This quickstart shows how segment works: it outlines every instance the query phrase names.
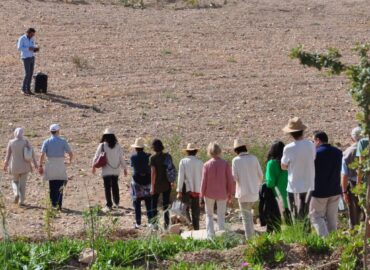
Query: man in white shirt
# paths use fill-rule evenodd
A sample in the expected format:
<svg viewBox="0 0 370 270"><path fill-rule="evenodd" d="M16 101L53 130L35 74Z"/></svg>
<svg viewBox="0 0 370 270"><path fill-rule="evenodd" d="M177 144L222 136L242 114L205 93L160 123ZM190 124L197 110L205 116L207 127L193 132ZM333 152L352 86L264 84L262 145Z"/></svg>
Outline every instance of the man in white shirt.
<svg viewBox="0 0 370 270"><path fill-rule="evenodd" d="M255 156L248 153L247 146L239 140L234 140L234 151L238 156L233 159L232 164L232 172L234 179L236 183L236 191L235 196L238 200L243 222L245 233L246 238L249 239L254 235L254 227L252 210L255 202L258 201L259 195L259 187L262 183L263 177L262 169L258 160Z"/></svg>
<svg viewBox="0 0 370 270"><path fill-rule="evenodd" d="M29 28L24 35L23 35L18 39L17 46L18 52L19 50L21 54L21 58L24 64L24 69L25 75L24 77L22 89L23 93L27 95L32 94L31 89L31 85L33 73L34 69L35 61L34 53L40 50L36 47L33 36L34 37L36 32L34 28Z"/></svg>
<svg viewBox="0 0 370 270"><path fill-rule="evenodd" d="M188 205L187 210L187 216L189 220L191 220L192 224L194 230L199 230L200 202L199 203L200 194L200 188L201 184L203 167L203 162L195 156L200 149L196 147L192 144L190 142L184 150L188 156L180 161L179 166L178 178L177 189L177 198L181 200ZM190 217L189 208L191 208L191 218Z"/></svg>
<svg viewBox="0 0 370 270"><path fill-rule="evenodd" d="M296 219L305 219L308 214L308 208L310 196L310 192L314 190L315 172L315 164L314 164L316 153L315 145L311 141L304 139L304 131L307 127L302 122L300 118L296 117L289 120L288 125L283 128L284 132L291 135L295 141L285 146L281 163L282 170L288 170L288 185L287 190L289 199L290 209Z"/></svg>

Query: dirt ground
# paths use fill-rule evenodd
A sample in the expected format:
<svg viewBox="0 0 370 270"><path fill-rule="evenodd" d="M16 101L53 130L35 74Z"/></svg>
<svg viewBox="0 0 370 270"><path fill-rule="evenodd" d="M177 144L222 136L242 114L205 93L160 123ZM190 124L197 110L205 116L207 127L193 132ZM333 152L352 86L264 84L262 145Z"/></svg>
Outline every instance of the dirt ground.
<svg viewBox="0 0 370 270"><path fill-rule="evenodd" d="M103 130L109 126L113 126L129 157L129 146L137 136L163 138L178 134L185 142L195 142L204 148L210 140L217 140L226 148L230 148L235 137L242 137L248 140L268 143L277 138L288 140L280 131L290 116L301 116L310 129L325 129L332 139L344 145L349 143L348 134L355 125L354 117L356 109L346 91L348 83L344 77L331 78L311 69L305 69L287 56L290 49L302 43L309 50L323 50L329 47L337 47L344 53L346 62L356 61L350 49L357 42L367 41L370 23L369 4L367 0L266 0L230 1L219 8L185 8L183 3L149 3L146 9L134 9L102 0L70 4L63 1L37 0L0 0L0 81L2 85L0 104L0 150L2 155L15 127L24 126L29 139L37 149L48 135L48 126L55 122L60 123L76 154L75 162L68 168L71 179L66 189L65 205L70 211L54 221L55 234L72 235L83 228L81 213L88 206L87 191L93 204L105 203L101 177L91 175L89 165ZM46 187L38 175L32 174L28 182L27 199L28 208L20 209L12 204L9 174L1 177L1 187L7 206L10 235L35 236L44 234L43 209ZM37 28L37 42L41 49L36 61L36 70L49 74L49 94L27 97L21 96L22 65L15 45L18 37L29 26ZM128 188L129 179L121 177L122 208L119 212L121 228L132 228L133 218Z"/></svg>

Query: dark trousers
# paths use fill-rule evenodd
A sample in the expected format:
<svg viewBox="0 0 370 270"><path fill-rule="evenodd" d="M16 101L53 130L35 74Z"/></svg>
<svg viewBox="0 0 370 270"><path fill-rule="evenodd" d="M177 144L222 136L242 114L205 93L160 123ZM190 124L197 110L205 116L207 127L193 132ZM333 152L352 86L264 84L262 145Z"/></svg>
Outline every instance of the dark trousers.
<svg viewBox="0 0 370 270"><path fill-rule="evenodd" d="M291 213L292 213L295 220L303 222L304 226L304 230L308 233L310 232L311 228L310 220L308 216L311 197L311 193L299 193L297 194L298 198L298 202L295 197L297 195L294 193L288 193L289 204ZM299 204L299 206L297 206L297 201Z"/></svg>
<svg viewBox="0 0 370 270"><path fill-rule="evenodd" d="M186 192L186 188L185 183L182 190L183 197L182 200L187 206L186 211L187 218L192 222L193 229L195 230L199 230L200 207L200 201L199 197L192 197L189 192ZM191 211L191 217L190 214L190 209Z"/></svg>
<svg viewBox="0 0 370 270"><path fill-rule="evenodd" d="M50 195L50 199L52 206L60 209L62 208L63 198L63 192L67 181L63 180L50 180L49 183Z"/></svg>
<svg viewBox="0 0 370 270"><path fill-rule="evenodd" d="M355 189L356 183L351 181L349 184L347 189L349 198L348 208L349 212L350 222L350 227L353 228L355 226L360 224L362 211L360 206L359 205L359 201L358 196L351 192L354 187Z"/></svg>
<svg viewBox="0 0 370 270"><path fill-rule="evenodd" d="M295 193L288 193L288 195L290 210L293 215L295 219L303 220L308 217L309 206L309 202L310 198L308 198L307 193L298 193L298 200L299 206L297 206L297 201L295 197Z"/></svg>
<svg viewBox="0 0 370 270"><path fill-rule="evenodd" d="M104 183L105 192L106 204L107 207L112 208L114 202L117 205L119 205L120 198L119 191L118 178L120 178L116 175L108 175L110 176L105 176L103 177ZM113 203L112 201L112 195L113 196Z"/></svg>
<svg viewBox="0 0 370 270"><path fill-rule="evenodd" d="M34 57L31 57L23 59L24 67L24 72L25 74L23 82L22 91L25 92L31 91L31 85L33 73L34 71L35 59Z"/></svg>
<svg viewBox="0 0 370 270"><path fill-rule="evenodd" d="M135 215L136 223L137 225L141 225L141 218L142 214L141 207L141 202L144 201L145 203L148 220L150 222L152 217L151 216L151 197L147 197L143 198L139 198L133 201L133 203L135 211Z"/></svg>
<svg viewBox="0 0 370 270"><path fill-rule="evenodd" d="M169 225L170 220L169 211L170 199L171 189L170 189L167 191L162 193L162 205L164 213L165 229L167 229ZM157 206L158 208L158 201L160 194L154 194L152 197L151 212L152 210L151 217L152 223L157 223L158 221L157 217L158 213Z"/></svg>

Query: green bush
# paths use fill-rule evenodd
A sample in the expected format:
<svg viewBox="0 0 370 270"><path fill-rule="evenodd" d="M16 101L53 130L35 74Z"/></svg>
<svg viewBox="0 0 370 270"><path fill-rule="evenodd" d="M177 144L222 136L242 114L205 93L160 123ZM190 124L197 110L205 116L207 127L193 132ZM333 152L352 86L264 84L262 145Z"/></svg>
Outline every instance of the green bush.
<svg viewBox="0 0 370 270"><path fill-rule="evenodd" d="M269 234L264 234L250 241L248 246L246 250L246 260L250 263L254 265L260 265L267 264L271 266L281 263L285 260L285 255L283 251L280 247L281 243L272 238L271 238Z"/></svg>

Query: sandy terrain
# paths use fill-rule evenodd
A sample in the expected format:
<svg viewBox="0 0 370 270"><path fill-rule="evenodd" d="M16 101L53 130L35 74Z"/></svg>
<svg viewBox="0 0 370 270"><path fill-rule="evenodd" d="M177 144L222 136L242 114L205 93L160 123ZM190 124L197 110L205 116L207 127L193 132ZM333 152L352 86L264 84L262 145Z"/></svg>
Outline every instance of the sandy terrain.
<svg viewBox="0 0 370 270"><path fill-rule="evenodd" d="M369 5L366 0L276 0L230 1L220 8L178 9L176 4L150 4L145 10L128 8L101 1L88 1L84 4L68 4L61 1L38 0L0 0L0 81L2 86L0 102L0 150L4 155L7 141L12 138L12 130L18 126L26 127L28 137L38 149L48 134L48 126L54 122L60 123L76 154L76 161L69 169L71 179L66 192L65 207L73 210L55 221L56 233L72 234L82 228L81 212L87 205L85 182L93 204L105 202L100 176L91 176L89 166L101 133L108 125L114 128L128 155L130 145L136 136L165 138L176 134L182 136L184 142L193 141L204 147L210 140L218 140L229 149L234 137L242 137L252 141L269 142L276 138L289 139L282 134L281 129L291 115L301 116L311 129L325 129L334 140L344 145L348 143L348 133L354 125L355 108L346 92L346 78L330 78L316 71L304 68L288 57L289 49L303 43L307 49L323 50L328 47L338 47L346 55L345 62L355 61L350 50L354 43L366 41L370 24ZM1 185L9 212L8 218L10 234L28 236L43 235L43 211L39 208L43 203L46 187L39 176L33 173L28 185L28 203L31 209L19 209L12 205L9 175L3 175ZM36 69L49 74L49 96L24 97L20 93L22 67L15 45L17 39L29 25L37 29L37 42L41 48ZM120 209L122 227L132 228L133 219L128 191L128 179L121 178L122 206L127 209Z"/></svg>

